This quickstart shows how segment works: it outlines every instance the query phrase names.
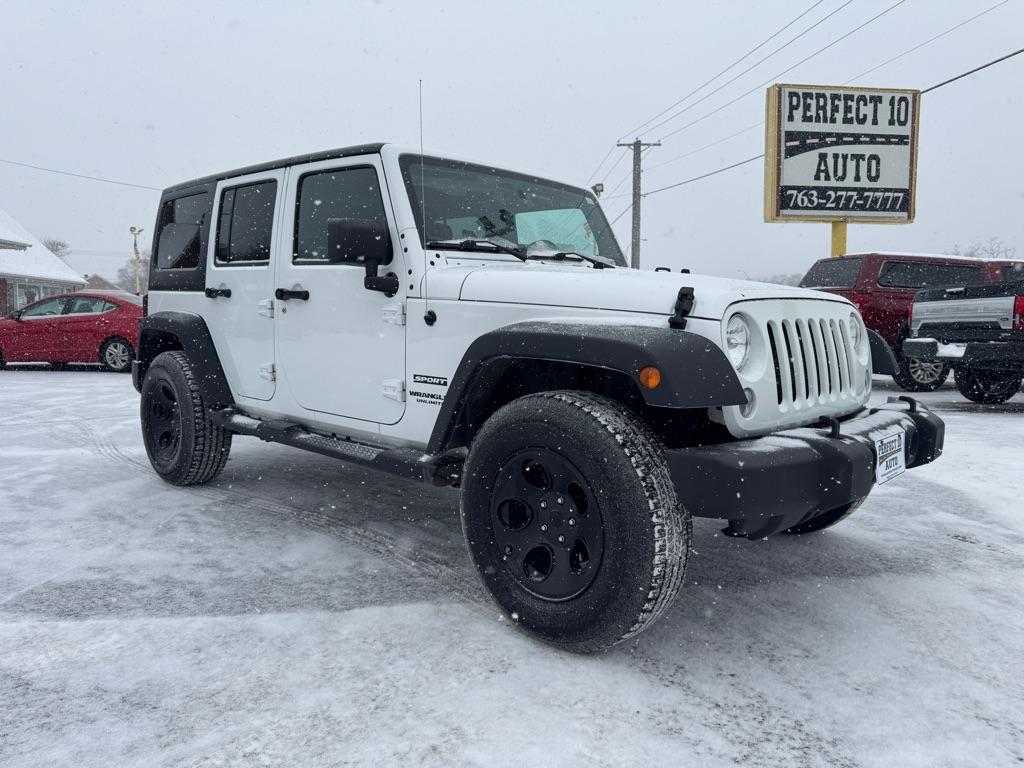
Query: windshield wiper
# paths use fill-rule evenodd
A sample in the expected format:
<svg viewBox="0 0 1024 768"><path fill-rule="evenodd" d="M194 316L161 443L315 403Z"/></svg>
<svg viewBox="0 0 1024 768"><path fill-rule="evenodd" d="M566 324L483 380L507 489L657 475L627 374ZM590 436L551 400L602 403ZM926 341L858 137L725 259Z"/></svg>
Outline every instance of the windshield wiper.
<svg viewBox="0 0 1024 768"><path fill-rule="evenodd" d="M574 251L540 251L542 252L528 253L527 258L530 259L563 261L568 257L575 257L579 260L584 260L593 264L595 269L615 268L616 264L612 260L597 256L590 255Z"/></svg>
<svg viewBox="0 0 1024 768"><path fill-rule="evenodd" d="M426 248L434 248L465 251L500 253L508 254L525 261L527 257L526 251L509 243L504 243L497 239L485 238L465 238L461 239L439 240L431 240L426 243Z"/></svg>

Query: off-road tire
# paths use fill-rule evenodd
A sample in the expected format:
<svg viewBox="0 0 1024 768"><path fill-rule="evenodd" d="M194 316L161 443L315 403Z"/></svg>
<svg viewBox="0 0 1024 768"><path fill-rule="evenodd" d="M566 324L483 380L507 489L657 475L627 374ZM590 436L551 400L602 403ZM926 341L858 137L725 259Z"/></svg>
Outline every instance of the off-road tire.
<svg viewBox="0 0 1024 768"><path fill-rule="evenodd" d="M958 390L966 398L974 402L984 404L1000 404L1010 399L1020 391L1024 375L1016 372L999 370L974 369L964 366L959 366L955 372L955 382Z"/></svg>
<svg viewBox="0 0 1024 768"><path fill-rule="evenodd" d="M120 373L128 373L131 369L131 362L134 357L134 349L130 342L120 337L114 337L105 341L101 346L99 353L99 361L109 371ZM113 354L114 349L120 350L118 354Z"/></svg>
<svg viewBox="0 0 1024 768"><path fill-rule="evenodd" d="M183 352L172 351L159 354L149 366L141 388L140 417L144 444L153 469L168 483L184 486L209 482L221 472L230 454L232 434L213 423L209 417L200 392L197 375Z"/></svg>
<svg viewBox="0 0 1024 768"><path fill-rule="evenodd" d="M522 397L502 407L489 418L474 439L464 469L461 502L463 528L472 559L494 600L521 629L550 643L577 653L602 651L645 630L669 607L682 585L692 534L692 517L679 500L671 480L662 443L632 412L611 399L579 391L555 391ZM603 544L600 560L585 591L563 600L546 599L527 590L516 570L520 552L508 559L494 538L501 524L494 510L501 506L495 490L509 478L502 471L510 460L514 465L522 451L542 451L565 460L576 469L596 503Z"/></svg>
<svg viewBox="0 0 1024 768"><path fill-rule="evenodd" d="M866 497L862 497L850 503L819 514L811 519L785 530L786 534L804 534L823 530L832 527L848 517L862 505Z"/></svg>
<svg viewBox="0 0 1024 768"><path fill-rule="evenodd" d="M895 383L902 389L909 392L928 392L936 390L944 384L950 375L951 369L950 364L937 361L930 361L916 360L896 353L897 371L892 377Z"/></svg>

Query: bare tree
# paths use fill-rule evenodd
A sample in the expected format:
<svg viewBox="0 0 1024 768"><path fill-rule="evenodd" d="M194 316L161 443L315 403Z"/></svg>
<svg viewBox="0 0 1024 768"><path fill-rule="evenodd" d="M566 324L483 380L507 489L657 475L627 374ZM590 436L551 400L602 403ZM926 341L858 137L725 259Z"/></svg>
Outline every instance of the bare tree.
<svg viewBox="0 0 1024 768"><path fill-rule="evenodd" d="M984 259L1012 259L1017 249L1004 243L998 237L992 237L987 241L974 243L964 247L955 244L951 252L952 254L969 258Z"/></svg>
<svg viewBox="0 0 1024 768"><path fill-rule="evenodd" d="M768 277L757 278L759 282L791 286L798 286L804 276L803 273L790 273L788 274L775 274Z"/></svg>
<svg viewBox="0 0 1024 768"><path fill-rule="evenodd" d="M134 258L129 258L125 264L119 268L114 282L124 290L132 293L136 293L136 275ZM147 293L151 251L143 247L140 251L139 276L139 284L142 294Z"/></svg>
<svg viewBox="0 0 1024 768"><path fill-rule="evenodd" d="M67 264L67 257L71 251L70 245L65 241L56 238L46 237L41 241L47 249Z"/></svg>

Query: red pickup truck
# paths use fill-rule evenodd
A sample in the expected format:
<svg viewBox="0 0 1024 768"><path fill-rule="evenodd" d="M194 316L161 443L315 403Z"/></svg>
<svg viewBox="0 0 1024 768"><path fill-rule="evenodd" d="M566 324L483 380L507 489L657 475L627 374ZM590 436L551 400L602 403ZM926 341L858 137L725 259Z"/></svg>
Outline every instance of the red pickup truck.
<svg viewBox="0 0 1024 768"><path fill-rule="evenodd" d="M918 290L953 285L972 285L1024 278L1024 261L971 259L957 256L873 252L819 260L810 269L800 283L801 287L813 288L842 295L856 304L868 329L876 332L892 350L897 363L897 370L893 377L898 386L908 391L931 391L942 385L950 373L950 364L940 360L906 357L902 351L903 341L910 335L909 322L915 294Z"/></svg>

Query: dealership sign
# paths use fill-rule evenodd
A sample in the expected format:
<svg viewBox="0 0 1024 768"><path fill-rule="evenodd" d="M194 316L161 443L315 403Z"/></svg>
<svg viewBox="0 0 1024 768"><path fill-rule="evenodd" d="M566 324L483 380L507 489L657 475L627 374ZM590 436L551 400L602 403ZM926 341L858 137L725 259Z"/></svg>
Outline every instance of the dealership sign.
<svg viewBox="0 0 1024 768"><path fill-rule="evenodd" d="M850 221L894 223L910 223L914 217L919 91L798 85L775 85L768 90L766 122L765 221Z"/></svg>

